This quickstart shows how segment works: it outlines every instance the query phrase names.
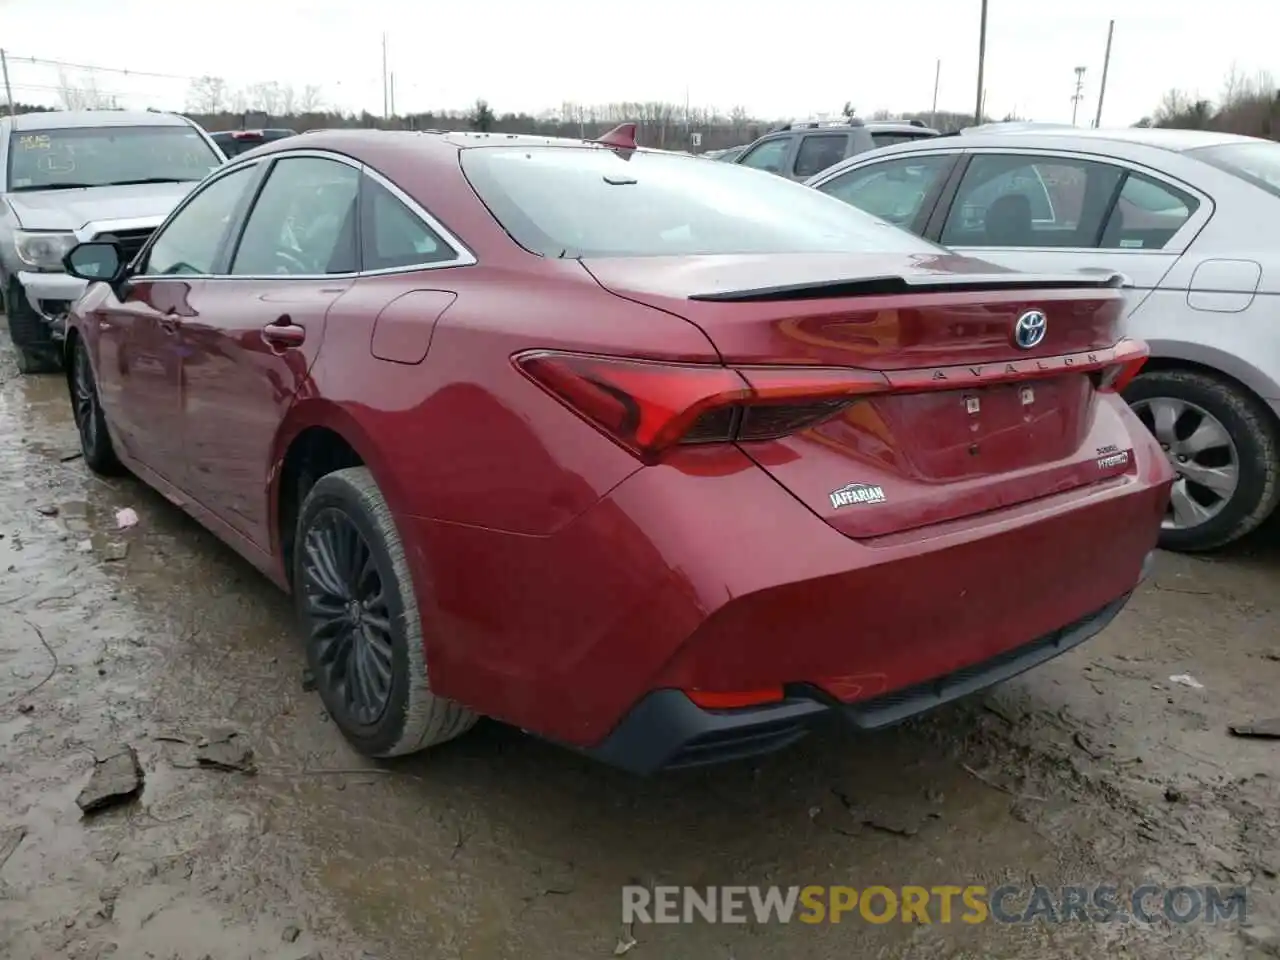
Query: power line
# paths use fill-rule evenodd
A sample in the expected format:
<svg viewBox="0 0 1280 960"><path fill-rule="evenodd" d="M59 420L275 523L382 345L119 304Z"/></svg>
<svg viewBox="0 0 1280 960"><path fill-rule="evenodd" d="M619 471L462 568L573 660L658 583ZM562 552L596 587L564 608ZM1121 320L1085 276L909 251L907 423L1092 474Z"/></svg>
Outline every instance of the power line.
<svg viewBox="0 0 1280 960"><path fill-rule="evenodd" d="M200 78L191 76L152 72L77 63L44 58L8 54L8 58L11 63L19 62L40 65L132 76L185 81L189 82Z"/></svg>

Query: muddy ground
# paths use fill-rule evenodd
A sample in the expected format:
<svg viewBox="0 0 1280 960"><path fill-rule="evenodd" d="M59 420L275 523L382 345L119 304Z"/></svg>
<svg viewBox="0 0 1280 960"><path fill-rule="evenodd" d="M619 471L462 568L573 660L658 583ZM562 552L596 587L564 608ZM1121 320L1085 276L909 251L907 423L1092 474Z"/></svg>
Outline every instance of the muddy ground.
<svg viewBox="0 0 1280 960"><path fill-rule="evenodd" d="M1280 715L1280 536L1272 529L1218 558L1160 557L1156 575L1109 630L1083 648L988 695L878 736L824 735L757 763L637 780L493 723L425 756L377 767L352 754L302 683L303 661L284 597L210 535L137 482L93 479L79 459L64 386L57 377L19 377L0 331L0 953L0 957L222 960L379 957L393 960L612 957L631 941L620 925L621 884L1061 884L1218 883L1248 887L1247 929L1238 924L888 924L635 926L629 958L1092 958L1103 948L1134 958L1234 958L1280 951L1267 932L1280 929L1280 742L1231 737L1228 724ZM137 800L82 819L76 800L106 742L135 747L146 781ZM221 725L237 729L255 750L256 775L196 765L191 743ZM136 509L138 525L117 532L115 512ZM1200 688L1170 681L1189 674Z"/></svg>

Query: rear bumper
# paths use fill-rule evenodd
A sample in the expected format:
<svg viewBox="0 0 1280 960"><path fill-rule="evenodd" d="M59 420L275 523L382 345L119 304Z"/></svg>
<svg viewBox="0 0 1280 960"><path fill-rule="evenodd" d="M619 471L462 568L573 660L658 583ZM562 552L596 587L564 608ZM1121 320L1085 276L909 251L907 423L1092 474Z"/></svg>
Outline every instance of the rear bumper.
<svg viewBox="0 0 1280 960"><path fill-rule="evenodd" d="M692 735L666 715L687 691L728 694L777 688L817 690L786 703L785 721L825 714L836 703L867 725L882 725L944 701L916 690L950 677L948 690L995 683L1102 629L1111 606L1134 590L1157 539L1172 480L1166 459L1135 419L1131 472L1097 484L971 518L868 541L852 540L826 524L738 450L694 449L679 462L639 470L553 536L533 537L419 517L403 517L423 620L434 625L426 652L433 690L485 714L560 743L608 757L626 757L630 741L619 729L653 727L658 745L635 761L614 760L637 770L665 766ZM715 713L713 727L735 728L743 719ZM779 716L772 707L764 713L765 724ZM962 685L972 669L986 672Z"/></svg>
<svg viewBox="0 0 1280 960"><path fill-rule="evenodd" d="M644 697L601 744L582 751L591 757L638 774L699 766L759 756L790 746L824 721L843 720L862 730L885 728L998 684L1069 651L1104 630L1125 606L1132 593L1128 593L1066 626L999 655L914 686L852 704L843 704L816 687L800 684L788 687L786 700L760 707L723 711L701 709L679 690L657 690ZM1155 553L1144 560L1141 579L1147 579Z"/></svg>

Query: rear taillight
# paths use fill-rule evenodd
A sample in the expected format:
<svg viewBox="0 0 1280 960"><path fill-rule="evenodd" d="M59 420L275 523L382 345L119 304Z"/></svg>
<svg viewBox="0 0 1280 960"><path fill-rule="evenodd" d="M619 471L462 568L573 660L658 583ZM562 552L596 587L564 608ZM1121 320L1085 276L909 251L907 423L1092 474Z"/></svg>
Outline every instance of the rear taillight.
<svg viewBox="0 0 1280 960"><path fill-rule="evenodd" d="M1121 393L1139 373L1149 356L1149 350L1145 342L1125 339L1119 342L1113 349L1112 362L1100 370L1097 381L1097 389L1104 392Z"/></svg>
<svg viewBox="0 0 1280 960"><path fill-rule="evenodd" d="M542 351L515 356L517 368L620 444L646 461L653 461L671 446L774 439L811 427L831 417L866 395L887 391L891 387L884 377L872 371L799 367L734 367L660 362Z"/></svg>

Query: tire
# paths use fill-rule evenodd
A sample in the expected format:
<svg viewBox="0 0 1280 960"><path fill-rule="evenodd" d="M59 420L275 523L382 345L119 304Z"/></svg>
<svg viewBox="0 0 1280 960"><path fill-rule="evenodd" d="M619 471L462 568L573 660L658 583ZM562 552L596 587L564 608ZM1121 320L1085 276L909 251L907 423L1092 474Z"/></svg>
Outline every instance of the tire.
<svg viewBox="0 0 1280 960"><path fill-rule="evenodd" d="M467 731L479 718L468 709L431 693L427 677L423 628L403 545L386 502L367 468L357 467L326 474L311 488L300 510L294 552L294 594L309 665L323 703L337 726L360 753L378 758L406 755L452 739ZM352 618L366 622L363 630L351 630ZM373 576L353 575L354 568L371 569Z"/></svg>
<svg viewBox="0 0 1280 960"><path fill-rule="evenodd" d="M1182 552L1201 552L1225 546L1255 529L1273 512L1280 497L1280 433L1274 413L1242 387L1211 374L1187 370L1160 370L1140 375L1124 393L1124 397L1166 450L1174 469L1180 473L1174 489L1174 501L1186 503L1179 496L1191 496L1206 518L1196 523L1176 522L1172 507L1159 538L1161 548ZM1237 483L1227 495L1191 481L1182 471L1197 469L1195 477L1209 476L1202 468L1209 466L1216 476L1229 469L1233 458ZM1209 417L1223 427L1229 441L1193 453L1183 445L1203 425L1212 426ZM1159 428L1155 422L1156 413L1165 411ZM1169 411L1185 411L1173 419ZM1172 435L1177 442L1167 443Z"/></svg>
<svg viewBox="0 0 1280 960"><path fill-rule="evenodd" d="M80 438L81 448L85 462L96 473L109 476L125 472L115 452L105 420L87 347L79 336L75 335L70 352L70 371L67 379L73 418Z"/></svg>
<svg viewBox="0 0 1280 960"><path fill-rule="evenodd" d="M14 346L19 372L25 375L56 373L62 370L61 347L54 339L49 325L30 305L19 283L12 279L8 285L5 300L10 336Z"/></svg>

